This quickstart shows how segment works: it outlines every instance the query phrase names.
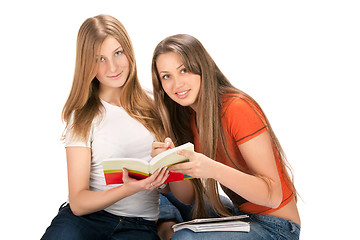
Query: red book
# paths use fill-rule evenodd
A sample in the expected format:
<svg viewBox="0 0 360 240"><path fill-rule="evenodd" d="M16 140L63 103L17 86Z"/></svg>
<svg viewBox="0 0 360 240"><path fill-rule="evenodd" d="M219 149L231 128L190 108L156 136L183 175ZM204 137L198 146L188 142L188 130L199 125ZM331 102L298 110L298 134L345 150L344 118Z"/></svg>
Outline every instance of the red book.
<svg viewBox="0 0 360 240"><path fill-rule="evenodd" d="M194 147L192 143L186 143L175 148L169 149L159 154L153 158L149 162L145 162L144 160L132 158L114 158L106 159L102 162L106 183L107 185L114 184L122 184L123 168L127 169L130 177L138 179L143 179L149 176L154 173L157 169L170 166L176 164L189 161L186 157L177 154L176 152L181 149L189 151L194 152ZM180 173L171 172L165 183L170 182L194 178Z"/></svg>

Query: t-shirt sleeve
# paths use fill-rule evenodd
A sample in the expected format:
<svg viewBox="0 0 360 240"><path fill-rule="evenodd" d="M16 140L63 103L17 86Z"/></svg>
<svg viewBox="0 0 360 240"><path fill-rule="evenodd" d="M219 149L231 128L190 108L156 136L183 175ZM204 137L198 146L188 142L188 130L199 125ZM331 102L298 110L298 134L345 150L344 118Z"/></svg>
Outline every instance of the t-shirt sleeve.
<svg viewBox="0 0 360 240"><path fill-rule="evenodd" d="M91 148L91 143L93 128L93 126L91 126L91 128L89 136L87 141L82 140L79 138L75 136L74 136L72 128L73 122L73 116L72 116L70 121L66 130L65 139L65 147L86 147Z"/></svg>
<svg viewBox="0 0 360 240"><path fill-rule="evenodd" d="M267 127L263 116L260 111L256 106L245 100L240 98L233 98L226 108L224 115L227 125L228 130L230 134L235 140L238 145L246 142L266 131Z"/></svg>

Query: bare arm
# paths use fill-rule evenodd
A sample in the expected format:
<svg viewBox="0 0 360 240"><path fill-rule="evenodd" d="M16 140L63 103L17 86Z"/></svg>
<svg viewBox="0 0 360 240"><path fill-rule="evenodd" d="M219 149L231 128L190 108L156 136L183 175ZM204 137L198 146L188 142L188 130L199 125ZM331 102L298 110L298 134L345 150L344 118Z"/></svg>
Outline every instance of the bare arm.
<svg viewBox="0 0 360 240"><path fill-rule="evenodd" d="M138 181L127 176L126 172L124 172L124 185L104 191L89 191L89 183L91 160L91 149L86 147L67 147L66 151L68 171L68 177L69 199L71 209L75 215L83 215L98 211L103 209L126 197L127 197L139 191L146 190L153 190L164 182L167 176L167 171L165 170L160 171L148 178ZM150 186L151 182L155 186Z"/></svg>
<svg viewBox="0 0 360 240"><path fill-rule="evenodd" d="M268 132L264 132L251 140L238 146L252 174L249 174L227 166L211 159L200 153L192 153L184 151L179 151L179 154L189 158L191 162L175 165L169 168L170 171L179 172L196 177L207 178L213 178L239 195L253 203L274 208L278 207L281 203L282 197L281 182L278 174L272 146L271 138Z"/></svg>

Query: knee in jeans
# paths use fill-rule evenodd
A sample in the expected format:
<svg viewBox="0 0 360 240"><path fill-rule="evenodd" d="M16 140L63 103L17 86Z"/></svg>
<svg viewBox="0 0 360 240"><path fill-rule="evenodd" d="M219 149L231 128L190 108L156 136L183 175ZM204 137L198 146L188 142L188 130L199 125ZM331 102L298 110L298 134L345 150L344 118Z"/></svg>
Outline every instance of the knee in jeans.
<svg viewBox="0 0 360 240"><path fill-rule="evenodd" d="M61 240L82 239L79 232L76 228L72 227L65 227L67 228L61 227L50 227L45 233L41 240L53 239L57 239Z"/></svg>
<svg viewBox="0 0 360 240"><path fill-rule="evenodd" d="M179 231L175 233L174 233L171 239L174 240L182 240L186 239L187 240L191 240L195 239L194 236L195 233L189 230L185 229Z"/></svg>
<svg viewBox="0 0 360 240"><path fill-rule="evenodd" d="M68 240L73 239L84 239L81 232L80 228L76 223L64 220L59 220L57 218L55 222L54 220L50 226L49 226L44 235L41 239L43 240L50 239Z"/></svg>

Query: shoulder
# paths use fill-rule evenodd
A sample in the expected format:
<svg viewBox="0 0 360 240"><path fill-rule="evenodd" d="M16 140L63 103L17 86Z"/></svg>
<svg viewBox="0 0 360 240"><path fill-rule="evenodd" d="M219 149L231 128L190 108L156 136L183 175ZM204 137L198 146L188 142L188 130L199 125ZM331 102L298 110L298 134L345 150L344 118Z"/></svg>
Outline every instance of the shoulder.
<svg viewBox="0 0 360 240"><path fill-rule="evenodd" d="M79 119L76 115L75 111L72 112L71 117L68 123L64 133L65 145L66 147L71 146L80 146L87 147L91 148L91 144L93 136L94 129L102 123L103 118L106 114L105 108L100 110L98 114L93 118L91 123L90 123L89 127L86 131L84 130L80 120Z"/></svg>
<svg viewBox="0 0 360 240"><path fill-rule="evenodd" d="M225 111L229 109L238 108L245 108L249 106L249 103L245 97L241 95L235 95L230 96L226 96L222 99L223 105L223 110L225 110Z"/></svg>
<svg viewBox="0 0 360 240"><path fill-rule="evenodd" d="M266 122L261 111L253 101L249 98L240 94L241 95L235 95L224 97L223 102L222 121L225 125L229 134L231 134L238 144L242 143L250 139L249 136L255 136L259 133L261 133L266 130Z"/></svg>
<svg viewBox="0 0 360 240"><path fill-rule="evenodd" d="M222 115L226 117L226 118L233 117L234 115L239 117L243 117L255 115L261 118L262 118L262 113L258 106L257 105L253 100L246 96L241 94L231 94L233 95L228 95L223 97L222 100Z"/></svg>

